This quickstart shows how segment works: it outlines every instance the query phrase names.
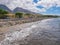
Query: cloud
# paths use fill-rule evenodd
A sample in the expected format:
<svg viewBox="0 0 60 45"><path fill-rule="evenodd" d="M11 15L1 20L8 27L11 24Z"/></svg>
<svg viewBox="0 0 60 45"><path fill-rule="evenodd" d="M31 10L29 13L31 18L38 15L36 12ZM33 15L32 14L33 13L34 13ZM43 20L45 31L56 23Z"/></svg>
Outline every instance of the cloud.
<svg viewBox="0 0 60 45"><path fill-rule="evenodd" d="M42 0L38 2L37 5L42 5L43 7L48 9L49 8L53 7L54 6L58 7L59 6L60 8L60 0Z"/></svg>
<svg viewBox="0 0 60 45"><path fill-rule="evenodd" d="M36 7L36 3L33 2L33 0L0 0L0 4L4 4L8 6L11 10L15 9L16 7L20 7L34 12L42 12L46 10L44 9L39 9Z"/></svg>
<svg viewBox="0 0 60 45"><path fill-rule="evenodd" d="M60 1L58 0L37 0L37 3L36 3L32 0L0 0L0 4L4 4L10 8L12 10L16 8L16 7L20 7L34 12L46 12L46 10L54 6L59 7L60 7ZM37 6L42 6L44 8L37 8Z"/></svg>

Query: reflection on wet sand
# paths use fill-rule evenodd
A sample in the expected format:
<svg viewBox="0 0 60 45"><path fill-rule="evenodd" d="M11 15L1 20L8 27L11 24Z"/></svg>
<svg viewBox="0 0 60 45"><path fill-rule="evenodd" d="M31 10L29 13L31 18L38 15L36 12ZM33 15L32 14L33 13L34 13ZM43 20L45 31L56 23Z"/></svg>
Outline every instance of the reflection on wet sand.
<svg viewBox="0 0 60 45"><path fill-rule="evenodd" d="M58 18L54 18L52 19L47 19L40 21L26 24L22 25L22 26L21 30L17 30L13 31L12 30L8 33L5 34L5 39L2 41L1 41L0 45L60 45L60 19ZM19 25L18 24L18 26L19 26ZM24 28L24 26L25 26L25 27Z"/></svg>

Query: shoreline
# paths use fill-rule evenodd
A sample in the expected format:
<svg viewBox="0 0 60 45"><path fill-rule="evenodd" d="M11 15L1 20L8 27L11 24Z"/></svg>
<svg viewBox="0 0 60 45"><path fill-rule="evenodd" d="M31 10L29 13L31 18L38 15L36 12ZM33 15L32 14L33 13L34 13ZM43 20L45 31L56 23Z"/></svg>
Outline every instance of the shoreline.
<svg viewBox="0 0 60 45"><path fill-rule="evenodd" d="M44 39L46 39L46 40L49 39L49 40L48 40L49 42L48 43L50 43L51 41L49 41L49 40L55 41L51 43L54 43L55 44L54 42L56 41L59 41L59 40L55 40L55 39L59 39L59 38L56 38L54 36L59 37L59 30L58 29L60 29L59 27L55 28L56 27L55 25L57 25L59 23L55 24L55 21L57 18L49 18L49 19L45 19L40 21L32 22L30 23L21 24L21 25L18 24L18 25L16 25L6 28L4 30L6 30L6 32L4 32L4 35L2 35L0 37L1 40L0 41L1 41L1 44L5 43L6 44L6 40L5 39L10 40L11 43L10 37L12 39L13 42L15 41L15 39L17 39L15 43L17 42L20 41L20 37L22 41L22 38L25 39L25 37L23 37L25 35L27 40L28 39L30 41L29 39L34 39L34 41L32 41L32 44L35 44L34 42L36 41L38 45L38 42L40 42L39 40L35 40L35 39L43 39L41 40L43 43L45 40ZM55 29L58 30L58 31L55 32ZM40 36L45 36L45 37L40 37ZM57 21L56 22L59 22L59 20ZM32 33L29 33L30 32L32 31ZM18 37L15 36L18 35ZM30 38L30 37L33 37L33 38ZM28 42L29 45L30 43ZM53 25L52 23L54 23ZM31 36L30 34L32 34ZM36 34L38 35L36 36ZM48 37L47 39L46 37ZM18 43L19 44L20 42ZM53 19L53 21L52 20ZM53 22L51 23L51 22ZM53 28L53 27L55 27ZM29 34L27 35L27 34ZM56 35L56 34L58 34ZM6 35L8 35L6 36ZM50 35L48 36L48 35ZM51 36L51 35L53 35ZM35 37L36 36L36 38ZM52 37L50 38L50 37ZM52 39L52 38L54 38ZM23 41L24 42L24 40ZM60 18L59 18L60 19ZM51 25L50 25L51 24ZM49 26L48 26L49 25ZM58 25L59 26L59 25ZM28 33L27 32L28 32ZM58 32L58 33L57 32ZM43 34L43 35L42 34ZM47 36L46 35L47 35ZM5 37L4 36L5 36ZM29 38L28 38L29 37ZM25 40L26 41L26 40ZM43 41L42 40L43 40ZM5 42L4 41L5 41ZM8 41L7 41L8 42ZM37 41L38 41L38 42ZM40 44L40 43L39 44Z"/></svg>
<svg viewBox="0 0 60 45"><path fill-rule="evenodd" d="M24 23L36 22L36 21L39 21L44 19L49 19L49 18L45 18L43 17L43 18L26 18L26 19L0 19L0 28L2 28L2 27L10 27L10 26L13 26L19 24L20 25L20 24L24 24ZM50 17L50 18L52 18Z"/></svg>
<svg viewBox="0 0 60 45"><path fill-rule="evenodd" d="M40 21L46 19L50 19L48 18L41 18L38 20L33 20L35 21L31 20L33 21L28 20L28 22L26 22L15 24L11 26L8 26L8 23L7 26L3 27L0 27L0 41L1 41L6 37L4 37L6 33L12 30L13 31L20 30L28 26L27 25L27 24L30 25L29 23L35 23L33 22ZM15 23L16 23L16 22L15 21ZM32 25L33 25L34 24L32 24Z"/></svg>
<svg viewBox="0 0 60 45"><path fill-rule="evenodd" d="M12 30L15 31L15 30L18 30L18 28L21 29L23 27L23 28L27 26L25 24L28 24L33 22L35 22L40 20L40 21L43 20L43 18L40 18L39 20L36 20L34 19L34 20L25 20L23 21L23 20L19 20L19 21L17 21L17 22L15 21L15 23L17 23L17 24L14 24L14 21L10 22L7 21L6 23L4 22L5 24L3 24L3 27L0 27L0 41L2 41L5 38L5 35L8 32ZM24 21L27 21L27 22L24 22ZM24 24L25 26L23 26ZM1 21L0 24L1 24ZM8 24L8 23L10 23ZM11 24L9 25L9 24ZM20 25L18 26L18 25ZM18 23L17 22L18 22Z"/></svg>

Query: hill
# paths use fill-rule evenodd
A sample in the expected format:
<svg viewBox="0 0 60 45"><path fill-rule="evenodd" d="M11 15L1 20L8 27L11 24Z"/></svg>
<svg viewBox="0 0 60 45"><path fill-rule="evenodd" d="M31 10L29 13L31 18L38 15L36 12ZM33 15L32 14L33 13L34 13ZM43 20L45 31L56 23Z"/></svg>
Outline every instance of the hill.
<svg viewBox="0 0 60 45"><path fill-rule="evenodd" d="M0 9L7 10L5 11L12 12L8 7L2 4L0 4Z"/></svg>
<svg viewBox="0 0 60 45"><path fill-rule="evenodd" d="M33 14L37 14L34 12L30 11L26 9L20 8L22 7L17 7L13 10L10 10L6 5L0 4L0 8L12 13L21 12Z"/></svg>

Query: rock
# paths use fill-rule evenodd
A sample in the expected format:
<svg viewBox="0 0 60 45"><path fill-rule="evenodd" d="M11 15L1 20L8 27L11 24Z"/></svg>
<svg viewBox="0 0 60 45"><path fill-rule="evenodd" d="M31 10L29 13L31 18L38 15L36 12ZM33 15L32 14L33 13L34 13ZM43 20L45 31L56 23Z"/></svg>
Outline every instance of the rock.
<svg viewBox="0 0 60 45"><path fill-rule="evenodd" d="M5 39L2 41L1 41L0 45L60 45L60 24L59 26L60 22L60 19L59 18L57 19L48 19L36 22L28 23L20 25L23 27L19 28L22 30L18 30L12 31L12 30L9 32L5 34ZM19 25L18 24L18 26L19 26Z"/></svg>

